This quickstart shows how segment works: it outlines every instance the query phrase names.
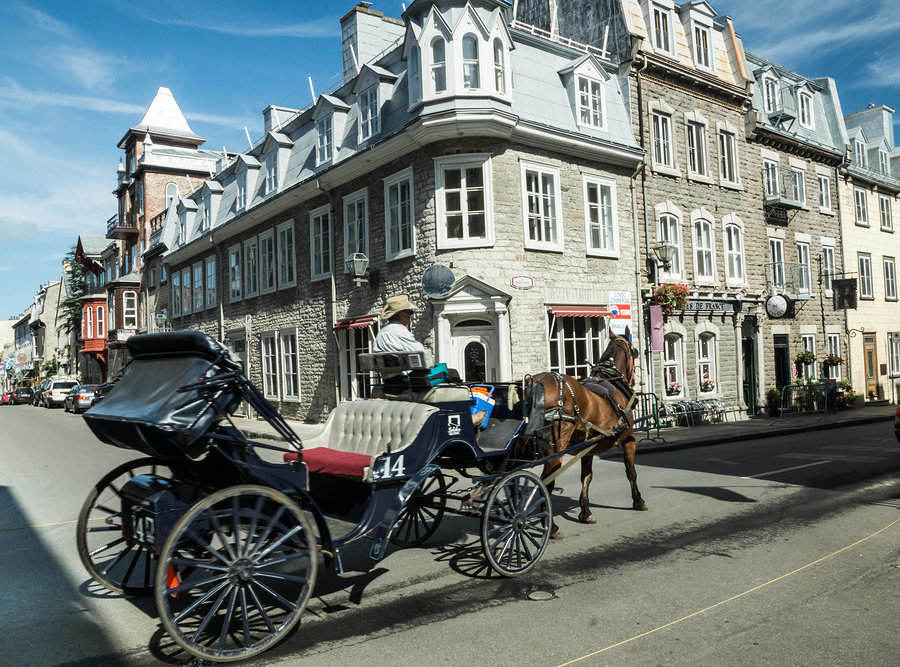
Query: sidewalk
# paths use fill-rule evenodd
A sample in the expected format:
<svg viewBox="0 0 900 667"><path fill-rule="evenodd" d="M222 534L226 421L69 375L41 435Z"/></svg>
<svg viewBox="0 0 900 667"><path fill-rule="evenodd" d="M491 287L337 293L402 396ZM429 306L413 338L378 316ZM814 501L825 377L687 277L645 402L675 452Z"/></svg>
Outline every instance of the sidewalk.
<svg viewBox="0 0 900 667"><path fill-rule="evenodd" d="M677 427L661 428L657 439L655 430L651 431L651 436L648 440L645 433L637 433L639 452L669 451L686 448L725 443L736 440L747 440L778 436L792 433L813 431L893 420L896 406L891 405L857 407L832 414L802 414L772 418L760 417L734 422L698 425L691 427ZM234 423L248 438L263 441L283 441L274 428L265 421L239 418L233 418ZM302 440L313 435L321 429L321 425L288 420L288 424ZM892 427L885 425L885 437L893 438Z"/></svg>

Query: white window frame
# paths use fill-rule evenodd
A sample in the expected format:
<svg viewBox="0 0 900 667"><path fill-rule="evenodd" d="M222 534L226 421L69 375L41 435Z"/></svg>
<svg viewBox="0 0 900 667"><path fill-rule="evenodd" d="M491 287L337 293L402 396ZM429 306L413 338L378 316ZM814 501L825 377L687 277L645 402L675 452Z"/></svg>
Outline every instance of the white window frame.
<svg viewBox="0 0 900 667"><path fill-rule="evenodd" d="M280 224L276 227L277 243L277 290L295 286L297 282L296 241L295 220L291 219Z"/></svg>
<svg viewBox="0 0 900 667"><path fill-rule="evenodd" d="M490 154L461 154L435 158L435 204L437 227L437 249L489 247L494 245L493 201L492 190L492 163ZM469 232L468 183L467 172L470 168L481 170L484 226L484 237L470 237ZM445 173L447 169L461 171L459 190L460 208L457 214L461 217L462 237L449 237L448 229L447 185L445 181ZM477 185L472 191L477 190Z"/></svg>
<svg viewBox="0 0 900 667"><path fill-rule="evenodd" d="M673 400L683 398L685 394L684 371L684 338L680 333L668 332L664 338L662 380L663 378L663 392L667 400ZM673 394L669 393L668 388L673 382L677 382L679 386L679 391Z"/></svg>
<svg viewBox="0 0 900 667"><path fill-rule="evenodd" d="M696 68L707 71L712 71L713 55L711 33L710 27L699 23L693 23L694 57Z"/></svg>
<svg viewBox="0 0 900 667"><path fill-rule="evenodd" d="M522 204L525 246L526 249L563 252L564 245L561 206L560 173L558 168L532 162L520 161L520 170L522 197ZM528 174L534 174L537 178L538 190L533 192L528 189ZM530 218L534 218L536 225L535 229L539 231L539 238L532 238ZM545 191L545 177L552 179L551 187ZM531 209L529 202L535 203L535 215L530 215Z"/></svg>
<svg viewBox="0 0 900 667"><path fill-rule="evenodd" d="M192 266L192 307L194 313L198 313L205 309L205 305L204 272L204 265L202 260L195 262Z"/></svg>
<svg viewBox="0 0 900 667"><path fill-rule="evenodd" d="M883 196L879 196L879 206L880 212L881 230L886 231L893 231L892 212L890 198Z"/></svg>
<svg viewBox="0 0 900 667"><path fill-rule="evenodd" d="M149 269L148 278L148 289L155 289L157 283L156 276L156 267L154 266Z"/></svg>
<svg viewBox="0 0 900 667"><path fill-rule="evenodd" d="M714 332L706 331L697 335L697 386L698 394L708 396L717 394L719 390L717 367L718 351L718 337ZM704 390L701 383L705 380L713 381L713 388L709 390Z"/></svg>
<svg viewBox="0 0 900 667"><path fill-rule="evenodd" d="M783 239L769 236L768 240L769 248L769 279L774 287L780 289L784 289L785 285L784 245Z"/></svg>
<svg viewBox="0 0 900 667"><path fill-rule="evenodd" d="M171 291L172 313L173 317L181 317L183 313L183 297L181 289L180 272L176 271L173 274L171 284Z"/></svg>
<svg viewBox="0 0 900 667"><path fill-rule="evenodd" d="M652 17L653 43L654 51L663 53L673 56L675 52L673 24L673 13L671 9L654 3L651 5Z"/></svg>
<svg viewBox="0 0 900 667"><path fill-rule="evenodd" d="M241 171L236 176L236 194L235 207L236 211L241 211L246 208L247 198L247 171Z"/></svg>
<svg viewBox="0 0 900 667"><path fill-rule="evenodd" d="M203 197L201 203L201 231L208 231L211 226L211 195L207 192Z"/></svg>
<svg viewBox="0 0 900 667"><path fill-rule="evenodd" d="M551 312L548 315L548 358L550 370L572 376L583 377L590 373L589 359L598 359L609 340L607 325L603 317L581 317L559 316ZM583 346L586 354L580 356L573 351Z"/></svg>
<svg viewBox="0 0 900 667"><path fill-rule="evenodd" d="M807 129L815 129L815 125L813 109L813 96L809 93L801 90L798 94L798 108L799 122L801 126Z"/></svg>
<svg viewBox="0 0 900 667"><path fill-rule="evenodd" d="M618 204L615 180L586 174L583 177L583 187L586 247L586 254L590 256L613 258L620 258L620 247L617 215ZM589 194L592 188L596 188L596 202L591 202ZM595 229L600 243L594 244L594 235ZM609 205L604 207L604 191ZM608 233L603 232L608 229Z"/></svg>
<svg viewBox="0 0 900 667"><path fill-rule="evenodd" d="M431 82L432 90L435 95L447 93L447 47L446 40L439 36L432 40L430 46L431 68ZM435 47L440 43L442 51L442 60L435 60ZM437 87L440 79L441 87Z"/></svg>
<svg viewBox="0 0 900 667"><path fill-rule="evenodd" d="M770 76L763 76L763 95L764 109L767 114L771 114L780 108L779 89L779 83L777 79Z"/></svg>
<svg viewBox="0 0 900 667"><path fill-rule="evenodd" d="M259 272L259 294L273 293L276 289L277 283L277 254L275 244L275 229L270 229L258 235L258 244L259 252L258 256ZM267 245L270 248L271 252L267 249Z"/></svg>
<svg viewBox="0 0 900 667"><path fill-rule="evenodd" d="M797 242L797 253L799 269L800 283L797 290L802 294L810 294L812 290L811 275L810 250L810 244L807 242Z"/></svg>
<svg viewBox="0 0 900 667"><path fill-rule="evenodd" d="M380 127L379 100L379 86L377 83L360 92L358 101L359 113L359 142L363 143L379 133Z"/></svg>
<svg viewBox="0 0 900 667"><path fill-rule="evenodd" d="M819 190L819 203L820 211L830 213L832 210L831 201L830 178L829 176L822 174L818 174L817 178Z"/></svg>
<svg viewBox="0 0 900 667"><path fill-rule="evenodd" d="M854 143L854 157L859 162L857 166L864 169L868 167L866 145L862 140L856 139Z"/></svg>
<svg viewBox="0 0 900 667"><path fill-rule="evenodd" d="M577 121L580 126L606 130L606 111L604 82L599 79L587 76L579 73L575 78L575 92L577 103ZM586 90L581 87L586 85Z"/></svg>
<svg viewBox="0 0 900 667"><path fill-rule="evenodd" d="M259 293L260 280L259 263L259 245L257 237L251 237L243 242L242 271L245 298L256 297Z"/></svg>
<svg viewBox="0 0 900 667"><path fill-rule="evenodd" d="M363 327L342 329L336 332L338 342L339 356L340 391L342 400L353 400L363 398L371 398L373 385L377 384L377 374L373 372L360 370L359 365L359 355L371 353L377 329L377 323L373 322Z"/></svg>
<svg viewBox="0 0 900 667"><path fill-rule="evenodd" d="M840 357L840 334L834 333L826 333L826 354L833 354ZM842 364L835 366L827 366L824 368L825 372L825 377L831 379L840 380L842 376Z"/></svg>
<svg viewBox="0 0 900 667"><path fill-rule="evenodd" d="M672 115L661 110L653 110L651 113L651 120L653 136L653 155L654 167L660 166L669 169L676 169L674 147L672 141L672 134L671 129L672 119Z"/></svg>
<svg viewBox="0 0 900 667"><path fill-rule="evenodd" d="M369 212L368 189L363 188L343 197L344 225L344 258L358 252L369 256L369 245L368 241L369 225Z"/></svg>
<svg viewBox="0 0 900 667"><path fill-rule="evenodd" d="M791 167L791 182L792 196L793 200L801 203L805 208L806 202L805 179L805 171L796 167Z"/></svg>
<svg viewBox="0 0 900 667"><path fill-rule="evenodd" d="M333 153L333 131L332 114L329 114L317 120L315 126L316 126L317 148L316 154L317 158L316 165L321 165L332 161Z"/></svg>
<svg viewBox="0 0 900 667"><path fill-rule="evenodd" d="M214 308L218 303L217 292L217 276L216 255L210 255L205 260L205 293L204 291L206 309Z"/></svg>
<svg viewBox="0 0 900 667"><path fill-rule="evenodd" d="M714 224L711 219L699 216L692 220L692 235L693 239L695 280L699 283L709 284L716 282L716 257ZM701 265L708 265L703 268L708 268L708 272L701 272Z"/></svg>
<svg viewBox="0 0 900 667"><path fill-rule="evenodd" d="M103 305L98 305L96 308L96 336L99 338L103 338L105 335L105 314Z"/></svg>
<svg viewBox="0 0 900 667"><path fill-rule="evenodd" d="M461 66L462 81L461 90L465 91L478 90L481 88L480 78L480 41L477 35L473 33L466 33L460 42L462 68ZM473 57L467 57L466 50L467 44L474 44L475 51Z"/></svg>
<svg viewBox="0 0 900 667"><path fill-rule="evenodd" d="M689 119L685 121L688 159L688 174L692 176L709 177L709 170L708 155L706 137L706 124L696 119Z"/></svg>
<svg viewBox="0 0 900 667"><path fill-rule="evenodd" d="M873 284L874 285L872 270L871 253L866 253L858 252L858 269L859 297L862 299L874 299L874 294Z"/></svg>
<svg viewBox="0 0 900 667"><path fill-rule="evenodd" d="M243 257L241 244L236 244L228 248L228 287L229 303L236 303L242 299L243 286L242 279L243 275L242 268L242 263Z"/></svg>
<svg viewBox="0 0 900 667"><path fill-rule="evenodd" d="M299 334L296 328L278 331L278 348L280 372L278 376L281 401L299 402L301 397L299 358ZM293 350L289 350L292 344Z"/></svg>
<svg viewBox="0 0 900 667"><path fill-rule="evenodd" d="M833 292L833 281L835 274L835 250L834 246L823 243L822 250L822 261L823 283L826 296L831 296Z"/></svg>
<svg viewBox="0 0 900 667"><path fill-rule="evenodd" d="M743 226L737 220L735 215L723 217L723 245L726 269L726 282L730 285L742 285L746 283L745 274L744 240ZM735 248L731 241L732 237L738 240ZM737 267L737 275L733 272L732 267Z"/></svg>
<svg viewBox="0 0 900 667"><path fill-rule="evenodd" d="M897 289L896 266L895 258L891 256L883 256L883 268L885 287L885 295L884 297L886 301L898 301Z"/></svg>
<svg viewBox="0 0 900 667"><path fill-rule="evenodd" d="M506 95L506 47L502 40L498 37L493 40L492 48L494 61L493 63L494 71L494 82L496 92L502 95Z"/></svg>
<svg viewBox="0 0 900 667"><path fill-rule="evenodd" d="M668 270L663 269L661 264L659 270L660 278L667 280L678 279L682 278L684 263L684 248L681 225L682 223L681 216L671 211L662 211L657 213L657 242L669 242L677 248Z"/></svg>
<svg viewBox="0 0 900 667"><path fill-rule="evenodd" d="M191 285L191 278L192 274L190 266L181 269L182 285L181 283L182 295L182 312L185 316L190 314L195 311L192 307L193 303L193 293Z"/></svg>
<svg viewBox="0 0 900 667"><path fill-rule="evenodd" d="M895 332L891 333L888 333L888 352L890 367L890 377L895 378L900 376L900 333Z"/></svg>
<svg viewBox="0 0 900 667"><path fill-rule="evenodd" d="M739 186L740 182L738 149L736 137L736 133L730 126L719 128L718 133L720 176L720 180L723 185Z"/></svg>
<svg viewBox="0 0 900 667"><path fill-rule="evenodd" d="M888 154L885 150L879 149L879 169L882 174L886 175L890 175L890 170Z"/></svg>
<svg viewBox="0 0 900 667"><path fill-rule="evenodd" d="M86 316L86 338L93 339L94 337L94 317L93 313L94 309L89 306L86 309L87 318Z"/></svg>
<svg viewBox="0 0 900 667"><path fill-rule="evenodd" d="M278 360L279 356L277 335L273 332L268 332L260 335L260 348L261 370L263 389L263 393L266 398L278 400L279 379ZM271 342L271 348L267 351L267 344Z"/></svg>
<svg viewBox="0 0 900 667"><path fill-rule="evenodd" d="M331 275L332 267L331 218L331 212L329 204L310 211L309 218L310 277L312 281L325 279Z"/></svg>
<svg viewBox="0 0 900 667"><path fill-rule="evenodd" d="M165 193L165 205L166 211L170 207L171 203L179 198L179 190L178 185L174 182L170 182L166 184ZM175 188L173 193L172 188Z"/></svg>
<svg viewBox="0 0 900 667"><path fill-rule="evenodd" d="M412 167L409 167L384 179L384 199L385 243L386 261L392 261L415 255L416 241L416 230L415 195ZM408 211L408 219L405 225L403 219L404 204L399 198L404 182L407 187L408 198L405 207ZM393 188L397 188L398 200L398 207L396 211L392 210L390 193ZM409 246L405 247L402 241L404 225L409 227ZM398 231L397 237L398 243L395 249L393 245L392 230L395 226Z"/></svg>
<svg viewBox="0 0 900 667"><path fill-rule="evenodd" d="M805 352L811 352L815 357L816 353L816 347L815 334L801 334L800 338L801 342L801 350ZM802 370L803 380L814 379L818 378L817 369L817 365L815 361L803 364Z"/></svg>
<svg viewBox="0 0 900 667"><path fill-rule="evenodd" d="M137 330L139 324L138 313L138 296L136 291L132 290L127 290L122 293L123 315L123 328ZM129 301L133 302L129 307Z"/></svg>
<svg viewBox="0 0 900 667"><path fill-rule="evenodd" d="M857 187L854 190L855 214L855 224L868 227L869 223L867 207L867 193L865 189Z"/></svg>
<svg viewBox="0 0 900 667"><path fill-rule="evenodd" d="M265 167L264 195L268 196L278 191L278 164L277 155L278 149L276 148L267 155L264 161Z"/></svg>
<svg viewBox="0 0 900 667"><path fill-rule="evenodd" d="M779 196L780 192L779 165L775 160L763 159L764 194L768 197L775 197Z"/></svg>

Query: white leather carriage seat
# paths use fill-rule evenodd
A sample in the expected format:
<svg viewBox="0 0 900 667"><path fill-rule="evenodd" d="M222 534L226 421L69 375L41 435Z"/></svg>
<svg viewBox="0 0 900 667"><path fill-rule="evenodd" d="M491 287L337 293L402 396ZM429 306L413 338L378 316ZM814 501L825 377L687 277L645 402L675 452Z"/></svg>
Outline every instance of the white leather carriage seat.
<svg viewBox="0 0 900 667"><path fill-rule="evenodd" d="M437 403L467 401L471 399L472 395L470 390L467 386L451 385L438 385L424 392L414 392L411 399L409 392L407 392L395 395L391 394L386 394L381 386L377 386L373 388L373 397L387 399L393 401L411 401L427 403Z"/></svg>
<svg viewBox="0 0 900 667"><path fill-rule="evenodd" d="M438 412L438 408L426 404L404 401L369 400L345 401L331 412L321 431L315 435L302 439L305 450L320 447L376 457L388 451L396 452L409 446L416 438L430 415Z"/></svg>

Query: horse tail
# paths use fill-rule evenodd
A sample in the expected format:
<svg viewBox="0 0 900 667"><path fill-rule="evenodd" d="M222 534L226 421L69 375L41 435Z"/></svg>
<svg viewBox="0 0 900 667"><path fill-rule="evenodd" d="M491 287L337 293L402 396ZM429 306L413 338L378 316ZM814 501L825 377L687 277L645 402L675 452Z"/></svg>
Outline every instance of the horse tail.
<svg viewBox="0 0 900 667"><path fill-rule="evenodd" d="M528 420L525 428L522 434L529 436L539 432L545 427L545 389L542 381L533 381L526 391L525 402L526 416Z"/></svg>

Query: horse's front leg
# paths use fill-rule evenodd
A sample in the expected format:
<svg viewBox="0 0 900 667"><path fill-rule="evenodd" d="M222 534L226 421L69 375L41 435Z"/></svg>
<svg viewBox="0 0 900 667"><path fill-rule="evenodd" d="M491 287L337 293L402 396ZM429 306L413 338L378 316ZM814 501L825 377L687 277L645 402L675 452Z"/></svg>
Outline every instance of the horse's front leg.
<svg viewBox="0 0 900 667"><path fill-rule="evenodd" d="M559 469L562 463L561 459L557 458L545 463L543 472L541 477L542 481ZM564 533L560 530L555 521L552 521L550 539L559 539L564 537ZM555 487L555 479L545 485L552 498L552 493Z"/></svg>
<svg viewBox="0 0 900 667"><path fill-rule="evenodd" d="M581 491L579 500L579 504L581 509L579 516L579 522L590 524L596 523L596 519L589 510L589 487L592 480L592 474L593 452L590 452L581 459Z"/></svg>
<svg viewBox="0 0 900 667"><path fill-rule="evenodd" d="M631 487L631 493L633 501L633 509L643 511L649 508L642 497L637 485L637 477L634 463L636 451L636 441L633 436L629 433L622 445L626 474Z"/></svg>

